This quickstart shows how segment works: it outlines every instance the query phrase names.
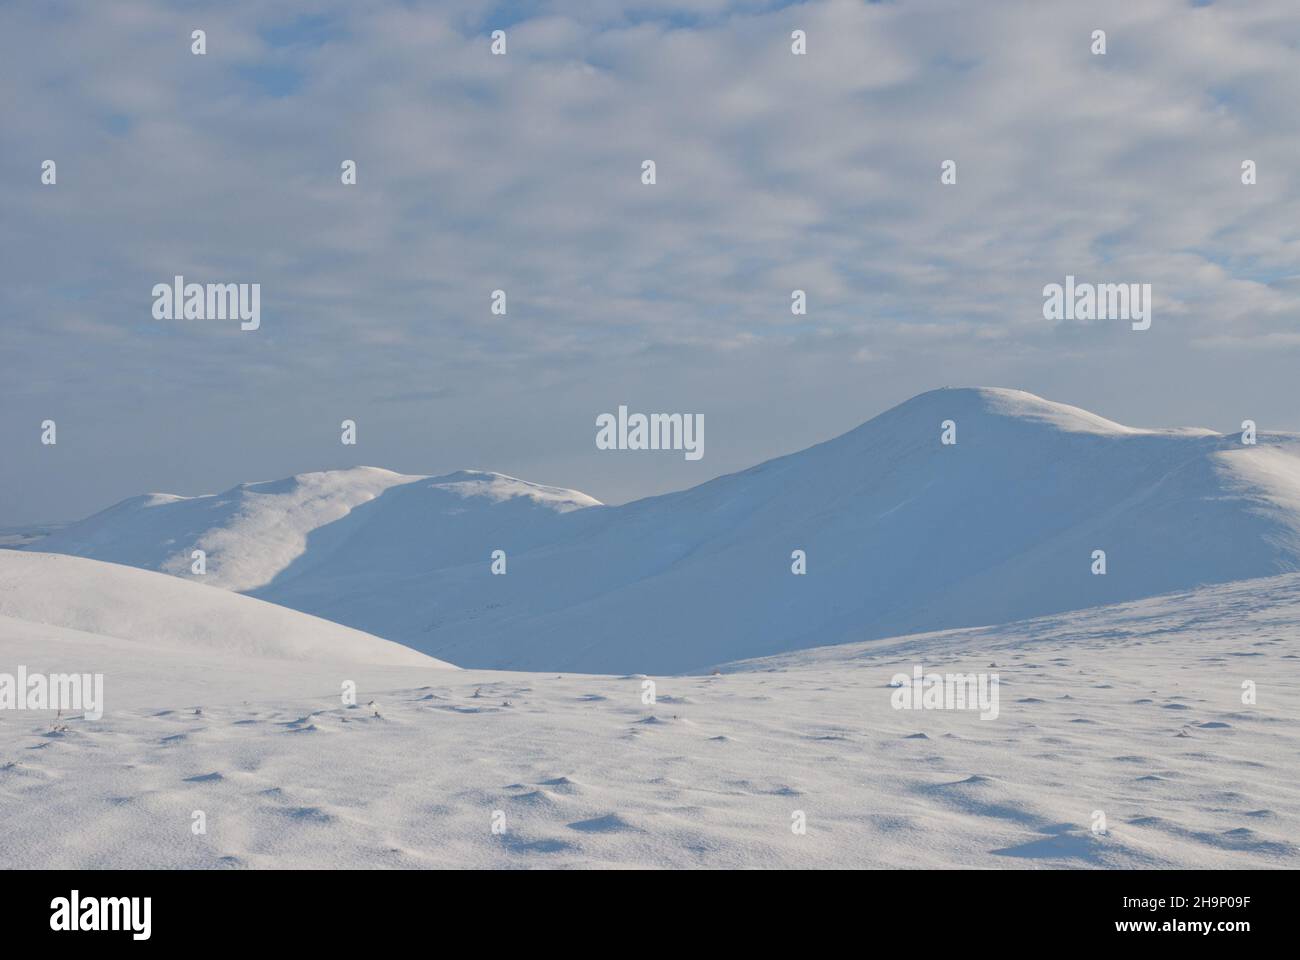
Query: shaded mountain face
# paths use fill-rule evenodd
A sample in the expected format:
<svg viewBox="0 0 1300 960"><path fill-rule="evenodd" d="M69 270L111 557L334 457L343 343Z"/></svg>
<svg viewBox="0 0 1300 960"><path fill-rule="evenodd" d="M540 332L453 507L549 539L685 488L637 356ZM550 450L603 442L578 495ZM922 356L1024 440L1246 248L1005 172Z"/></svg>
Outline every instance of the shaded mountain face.
<svg viewBox="0 0 1300 960"><path fill-rule="evenodd" d="M920 395L831 441L674 494L608 508L581 494L480 472L418 479L371 469L302 475L280 483L246 485L214 498L151 497L126 502L42 540L36 548L108 559L189 576L191 549L208 549L208 581L389 638L462 666L565 671L671 673L809 647L923 631L995 623L1143 597L1195 586L1300 570L1300 437L1262 434L1255 445L1204 430L1138 430L1018 391L977 388L939 390ZM490 572L494 549L508 557L505 576ZM807 574L791 573L794 550L806 552ZM956 443L941 443L944 421L953 421ZM1093 574L1097 550L1105 551L1106 574Z"/></svg>
<svg viewBox="0 0 1300 960"><path fill-rule="evenodd" d="M371 467L306 473L278 481L242 484L221 494L190 497L154 493L132 498L31 544L32 549L77 555L191 577L195 550L203 550L206 570L200 582L244 593L312 570L322 577L361 577L372 571L384 576L463 563L479 557L482 538L501 529L518 530L522 538L533 527L564 512L599 503L581 493L528 483L495 474L467 471L440 477L408 476Z"/></svg>

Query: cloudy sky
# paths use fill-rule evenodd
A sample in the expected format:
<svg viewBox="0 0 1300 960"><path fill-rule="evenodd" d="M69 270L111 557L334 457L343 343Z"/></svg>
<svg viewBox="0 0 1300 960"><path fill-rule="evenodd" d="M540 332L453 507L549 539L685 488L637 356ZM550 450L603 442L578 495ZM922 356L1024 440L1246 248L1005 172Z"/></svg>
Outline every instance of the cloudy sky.
<svg viewBox="0 0 1300 960"><path fill-rule="evenodd" d="M733 3L590 0L533 4L17 2L0 9L0 524L75 518L141 491L214 492L244 481L362 463L418 474L479 467L579 489L610 503L683 487L837 435L916 393L948 384L1021 387L1133 424L1300 430L1300 11L1293 0L1056 2ZM597 451L594 419L624 402L637 411L703 413L706 456ZM1136 333L1123 321L1044 321L1042 287L1069 274L1081 280L1153 284L1153 327ZM151 287L178 274L194 281L261 283L262 328L250 333L227 321L153 320ZM339 444L342 419L358 422L357 447ZM58 446L39 444L43 419L58 422ZM790 292L807 290L808 316L791 315ZM490 313L492 290L507 291L508 315ZM507 55L490 54L492 30L507 31ZM358 185L340 183L342 161L356 160ZM191 54L192 30L206 30L207 55ZM791 55L794 29L807 32L807 56ZM1107 31L1107 55L1090 53L1094 29ZM44 160L57 161L57 185L40 184ZM956 161L957 185L940 184L940 165ZM1244 159L1257 163L1258 184L1240 183ZM657 184L640 183L644 159L656 161Z"/></svg>

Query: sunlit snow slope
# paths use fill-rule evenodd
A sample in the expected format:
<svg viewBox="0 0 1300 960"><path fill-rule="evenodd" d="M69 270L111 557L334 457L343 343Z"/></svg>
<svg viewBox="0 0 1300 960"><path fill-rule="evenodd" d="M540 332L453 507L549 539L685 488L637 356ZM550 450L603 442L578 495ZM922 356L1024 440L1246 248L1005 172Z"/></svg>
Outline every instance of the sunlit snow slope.
<svg viewBox="0 0 1300 960"><path fill-rule="evenodd" d="M657 703L644 704L642 678L374 667L205 655L161 656L142 645L0 619L0 662L34 669L105 672L105 713L100 720L36 711L4 711L0 724L0 860L7 868L200 867L942 867L1295 868L1300 865L1300 649L1300 573L1010 624L803 651L726 667L721 675L657 678ZM928 671L999 674L1000 710L995 720L969 710L894 710L889 680L919 664ZM340 702L340 677L357 681L357 704ZM189 829L196 809L207 813L206 834ZM790 830L802 812L806 834Z"/></svg>
<svg viewBox="0 0 1300 960"><path fill-rule="evenodd" d="M419 667L450 667L406 647L359 631L255 599L116 564L58 555L0 550L0 619L32 638L27 659L43 654L41 637L69 630L155 648L167 654L235 656L252 671L262 658ZM141 654L141 663L148 662L152 654Z"/></svg>

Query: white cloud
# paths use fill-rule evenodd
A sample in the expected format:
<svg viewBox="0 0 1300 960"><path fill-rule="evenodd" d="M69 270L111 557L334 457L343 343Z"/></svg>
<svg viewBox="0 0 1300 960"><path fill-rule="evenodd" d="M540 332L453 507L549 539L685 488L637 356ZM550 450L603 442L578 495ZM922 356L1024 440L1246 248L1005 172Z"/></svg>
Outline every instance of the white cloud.
<svg viewBox="0 0 1300 960"><path fill-rule="evenodd" d="M305 4L302 24L284 7L249 2L198 9L153 3L0 9L0 84L18 93L3 125L0 258L7 265L0 332L0 382L25 377L23 417L75 377L87 413L135 424L141 383L159 405L185 402L197 384L231 383L230 390L193 405L219 432L238 397L322 417L336 405L395 395L425 398L425 414L474 395L453 414L480 432L509 432L514 402L546 403L559 375L600 410L606 384L648 393L662 385L667 355L685 392L762 411L754 370L778 361L850 390L864 417L891 399L989 370L1018 385L1066 355L1084 386L1111 375L1117 351L1149 351L1106 323L1067 331L1041 320L1041 287L1065 276L1153 284L1160 350L1228 350L1254 339L1276 351L1295 348L1295 276L1300 255L1296 106L1300 21L1290 0L1250 3L973 4L955 1L899 4L689 5L550 4L534 18L509 23L510 55L491 58L479 5ZM202 279L262 282L264 327L256 341L199 324L161 326L148 319L150 285L178 273ZM267 450L311 451L269 437L234 474L268 475ZM1244 383L1231 378L1184 401L1221 403ZM1186 376L1149 362L1143 375L1185 392ZM862 385L862 369L890 365L893 386ZM39 188L39 161L59 160L59 186ZM807 289L811 315L790 317L789 291ZM189 55L189 29L208 30L208 56ZM508 290L509 317L488 315L488 294ZM359 186L338 184L341 160L358 161ZM808 56L789 54L790 30L808 31ZM940 186L939 163L957 160L958 186ZM1259 184L1239 184L1241 159L1259 163ZM1087 52L1096 27L1108 30L1108 56ZM659 184L639 184L640 161L657 160ZM396 428L382 436L390 451L414 442ZM621 490L671 485L671 479L633 478ZM570 475L542 478L582 486L580 460ZM105 331L126 342L105 353ZM819 437L790 434L787 449ZM481 464L473 444L454 452Z"/></svg>

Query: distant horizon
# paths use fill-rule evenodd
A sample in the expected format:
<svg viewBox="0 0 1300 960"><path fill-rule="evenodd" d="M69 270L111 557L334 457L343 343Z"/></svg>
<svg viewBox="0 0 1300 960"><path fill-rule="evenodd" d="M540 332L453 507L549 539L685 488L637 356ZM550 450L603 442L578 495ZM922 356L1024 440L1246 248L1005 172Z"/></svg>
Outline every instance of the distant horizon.
<svg viewBox="0 0 1300 960"><path fill-rule="evenodd" d="M1075 408L1101 416L1098 412L1077 404L1014 387L983 385L979 386L950 384L925 390L890 405L845 430L722 472L679 486L654 491L620 500L605 499L583 487L560 481L539 479L485 466L463 466L434 473L397 470L380 463L354 463L337 466L323 466L291 471L277 476L239 479L221 486L193 493L156 487L138 490L77 516L47 517L0 524L0 530L12 533L47 524L65 524L80 521L137 496L168 495L191 498L220 495L239 486L276 482L307 474L339 472L355 469L377 469L418 479L440 479L464 472L496 475L539 486L559 488L591 497L604 506L615 507L658 496L681 492L718 478L753 468L774 459L802 452L821 443L835 439L921 396L946 390L1005 390L1028 394L1051 404ZM1239 424L1223 431L1209 425L1186 423L1156 425L1128 423L1109 417L1102 417L1125 427L1148 430L1205 429L1224 436L1239 432ZM1261 425L1260 434L1291 434L1300 435L1300 431Z"/></svg>

